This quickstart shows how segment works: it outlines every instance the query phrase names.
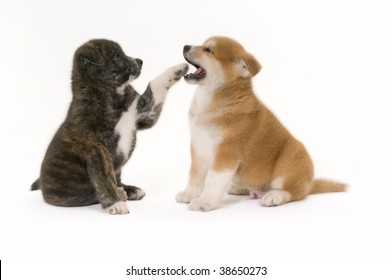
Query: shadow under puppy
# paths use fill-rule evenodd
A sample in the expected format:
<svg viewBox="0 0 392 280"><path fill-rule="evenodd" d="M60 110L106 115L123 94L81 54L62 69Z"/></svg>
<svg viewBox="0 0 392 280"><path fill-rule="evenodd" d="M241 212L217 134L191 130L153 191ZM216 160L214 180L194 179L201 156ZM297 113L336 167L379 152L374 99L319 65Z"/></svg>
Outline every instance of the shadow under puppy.
<svg viewBox="0 0 392 280"><path fill-rule="evenodd" d="M259 198L263 206L277 206L288 202L302 199L308 194L345 191L345 184L327 180L314 179L313 163L303 144L292 136L289 132L274 115L255 95L252 86L252 79L261 69L259 62L236 41L226 37L212 37L199 46L184 45L183 54L187 62L196 67L196 71L185 76L186 82L198 85L189 112L189 120L191 132L191 156L192 160L188 184L184 191L178 193L176 197L177 202L188 203L191 210L208 211L216 208L225 192L232 194L249 194L254 198Z"/></svg>
<svg viewBox="0 0 392 280"><path fill-rule="evenodd" d="M40 177L32 185L32 190L41 189L46 203L58 206L83 206L100 203L105 210L111 214L125 214L129 213L126 200L137 200L142 198L145 194L143 190L134 186L126 185L121 182L121 169L130 157L135 147L137 130L150 128L157 122L167 93L170 87L180 79L188 70L187 64L180 64L167 70L150 82L143 95L139 95L129 83L140 75L143 62L139 59L126 56L120 46L115 42L102 39L89 41L77 49L74 56L72 75L72 88L73 98L65 120L56 133L48 147L41 168Z"/></svg>

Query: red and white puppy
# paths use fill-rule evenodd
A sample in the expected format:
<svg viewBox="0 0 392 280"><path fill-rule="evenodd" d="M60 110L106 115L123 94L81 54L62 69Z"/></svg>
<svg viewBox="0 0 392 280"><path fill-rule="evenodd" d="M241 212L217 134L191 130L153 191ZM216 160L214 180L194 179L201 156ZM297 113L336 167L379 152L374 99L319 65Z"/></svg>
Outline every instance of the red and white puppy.
<svg viewBox="0 0 392 280"><path fill-rule="evenodd" d="M200 46L184 46L183 54L186 60L198 69L184 77L187 82L198 86L189 111L189 119L191 131L191 153L192 161L188 185L184 191L178 193L176 197L177 202L188 203L191 210L208 211L216 208L225 192L232 194L250 194L260 197L262 206L277 206L292 201L299 200L312 193L345 191L346 185L326 180L314 180L313 175L313 164L303 144L294 138L270 111L258 99L253 92L251 79L260 71L261 67L257 60L236 41L225 37L212 37Z"/></svg>

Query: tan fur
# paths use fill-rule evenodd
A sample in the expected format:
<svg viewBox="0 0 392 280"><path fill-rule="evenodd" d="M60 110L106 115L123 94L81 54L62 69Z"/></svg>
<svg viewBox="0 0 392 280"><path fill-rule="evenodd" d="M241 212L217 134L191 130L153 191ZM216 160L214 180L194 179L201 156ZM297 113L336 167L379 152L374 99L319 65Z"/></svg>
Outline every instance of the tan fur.
<svg viewBox="0 0 392 280"><path fill-rule="evenodd" d="M212 91L208 103L202 111L192 102L189 115L191 121L198 121L199 126L212 128L219 132L221 139L216 148L209 170L216 172L222 172L235 168L235 176L231 179L236 186L243 190L258 189L269 190L262 200L263 206L275 206L291 201L299 200L312 193L345 191L346 187L344 184L332 182L327 180L314 180L313 163L303 144L294 138L269 109L264 106L253 93L251 78L257 74L261 68L260 63L237 42L229 38L221 37L214 37L209 39L201 46L193 46L187 57L188 61L193 61L201 66L208 65L213 65L212 69L206 68L207 76L205 83L199 82L200 86L208 87L212 81L207 79L209 75L213 74L217 77L223 77L223 81L214 81L218 85ZM195 163L195 152L202 147L195 147L192 142L192 164L189 181L191 185L200 184L205 178L204 172L199 171L200 165ZM282 177L282 185L280 189L272 190L271 183L277 177ZM223 73L210 73L220 68ZM203 51L207 48L210 52Z"/></svg>
<svg viewBox="0 0 392 280"><path fill-rule="evenodd" d="M320 179L317 179L313 180L313 185L310 193L313 194L323 193L332 192L342 192L347 190L347 185L339 182L335 182L330 180Z"/></svg>

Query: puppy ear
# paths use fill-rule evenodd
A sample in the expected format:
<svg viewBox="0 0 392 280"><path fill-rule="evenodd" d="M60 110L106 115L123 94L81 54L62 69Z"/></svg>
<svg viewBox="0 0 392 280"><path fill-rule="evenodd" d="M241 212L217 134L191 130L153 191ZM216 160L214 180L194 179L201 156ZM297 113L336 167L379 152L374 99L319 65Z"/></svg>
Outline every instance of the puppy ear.
<svg viewBox="0 0 392 280"><path fill-rule="evenodd" d="M245 78L250 76L253 77L260 71L261 67L260 63L254 58L251 54L244 52L242 56L234 62L241 76Z"/></svg>
<svg viewBox="0 0 392 280"><path fill-rule="evenodd" d="M85 65L89 63L90 61L90 60L83 56L79 56L81 57L79 59L81 64Z"/></svg>
<svg viewBox="0 0 392 280"><path fill-rule="evenodd" d="M250 76L251 75L245 62L241 57L240 59L238 59L234 62L237 69L241 77L245 78Z"/></svg>
<svg viewBox="0 0 392 280"><path fill-rule="evenodd" d="M94 62L86 57L82 55L80 57L80 62L84 65L91 64L99 66L102 66L102 64L99 64Z"/></svg>

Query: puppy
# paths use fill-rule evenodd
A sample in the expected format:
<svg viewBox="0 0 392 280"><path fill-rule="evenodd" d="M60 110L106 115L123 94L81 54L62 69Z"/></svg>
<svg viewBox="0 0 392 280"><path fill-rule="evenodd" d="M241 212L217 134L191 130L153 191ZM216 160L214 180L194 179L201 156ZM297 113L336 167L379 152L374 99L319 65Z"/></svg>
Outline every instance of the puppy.
<svg viewBox="0 0 392 280"><path fill-rule="evenodd" d="M121 182L121 169L131 156L135 147L137 130L151 128L158 120L168 89L182 77L187 71L188 67L186 63L170 68L150 82L143 95L139 95L128 83L139 77L143 63L140 59L128 57L117 43L103 39L89 41L76 50L73 61L72 78L72 89L73 97L65 120L58 130L47 149L41 168L40 176L32 186L32 190L42 189L44 199L47 203L58 206L84 206L99 203L109 214L125 214L129 213L126 200L139 200L145 195L144 191L134 186L126 185Z"/></svg>
<svg viewBox="0 0 392 280"><path fill-rule="evenodd" d="M184 75L187 82L198 86L189 111L189 120L191 131L191 156L192 160L188 184L184 191L178 193L176 197L177 202L188 203L191 210L208 211L216 208L226 190L231 194L250 194L254 198L260 198L262 206L277 206L292 201L299 200L312 193L345 191L346 185L330 181L313 179L313 164L303 144L294 138L270 111L258 100L253 91L251 80L261 69L260 63L236 41L225 37L212 37L200 46L184 46L183 54L187 62L196 67L196 72Z"/></svg>

